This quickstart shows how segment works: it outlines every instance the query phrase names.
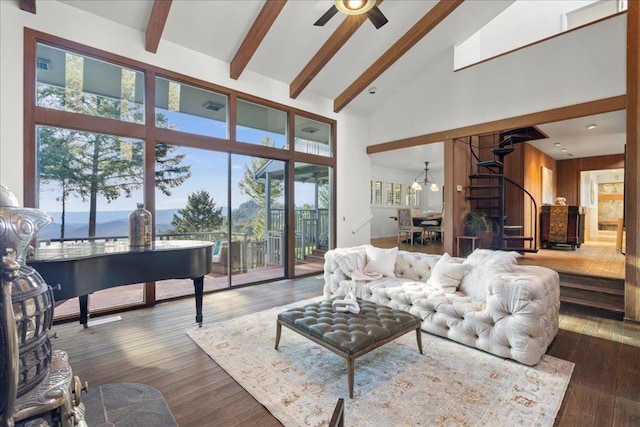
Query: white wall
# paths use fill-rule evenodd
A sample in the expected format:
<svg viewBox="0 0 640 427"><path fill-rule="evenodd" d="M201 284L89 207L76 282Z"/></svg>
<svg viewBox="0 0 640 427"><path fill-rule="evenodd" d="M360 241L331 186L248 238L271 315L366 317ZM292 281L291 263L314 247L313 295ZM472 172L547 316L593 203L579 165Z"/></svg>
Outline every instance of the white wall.
<svg viewBox="0 0 640 427"><path fill-rule="evenodd" d="M197 78L321 115L337 119L337 183L338 245L356 244L369 242L369 231L368 226L354 235L349 228L360 219L369 215L368 192L369 161L364 148L368 142L368 127L366 122L343 113L333 114L331 100L307 95L297 100L290 99L288 85L245 71L239 81L229 78L229 64L162 40L157 55L144 51L144 33L95 16L56 1L39 1L37 15L19 10L16 1L0 1L0 181L16 193L21 203L23 199L23 92L23 28L27 27Z"/></svg>
<svg viewBox="0 0 640 427"><path fill-rule="evenodd" d="M563 17L565 13L584 7L595 2L595 0L553 1L527 1L519 0L512 4L485 26L455 48L455 65L456 69L534 42L559 33L563 30Z"/></svg>
<svg viewBox="0 0 640 427"><path fill-rule="evenodd" d="M397 216L397 210L398 206L377 206L375 205L371 207L371 213L373 217L370 224L371 234L371 238L377 238L393 236L397 236L397 221L389 217ZM420 204L416 208L424 212L429 211L442 212L442 184L444 177L442 171L432 171L430 168L430 175L439 185L440 191L433 192L423 186L423 190L420 193ZM371 180L380 180L384 182L391 182L410 185L416 177L416 173L406 171L393 168L388 168L377 165L371 165ZM366 203L370 203L370 198L368 198ZM369 185L366 190L369 191Z"/></svg>
<svg viewBox="0 0 640 427"><path fill-rule="evenodd" d="M457 72L453 72L453 48L442 51L438 57L426 64L420 75L370 117L370 132L374 144L516 116L619 95L626 93L626 14L615 17ZM421 49L420 44L413 48Z"/></svg>

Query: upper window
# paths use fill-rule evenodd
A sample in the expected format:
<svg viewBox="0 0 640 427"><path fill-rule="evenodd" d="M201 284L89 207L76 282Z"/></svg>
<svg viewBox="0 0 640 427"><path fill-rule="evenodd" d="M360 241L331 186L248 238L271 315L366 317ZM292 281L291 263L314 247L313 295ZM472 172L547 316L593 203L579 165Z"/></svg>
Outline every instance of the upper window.
<svg viewBox="0 0 640 427"><path fill-rule="evenodd" d="M72 112L136 123L144 123L144 76L142 72L41 44L37 44L36 75L36 102L38 106Z"/></svg>
<svg viewBox="0 0 640 427"><path fill-rule="evenodd" d="M331 156L332 151L331 138L331 125L296 115L295 118L295 151L325 156Z"/></svg>
<svg viewBox="0 0 640 427"><path fill-rule="evenodd" d="M408 184L406 185L405 186L405 205L414 206L418 206L419 204L419 194L418 190L414 189L412 185Z"/></svg>
<svg viewBox="0 0 640 427"><path fill-rule="evenodd" d="M156 80L156 103L155 107L156 117L156 126L184 132L213 137L228 138L227 123L228 103L227 96L211 91L159 77Z"/></svg>
<svg viewBox="0 0 640 427"><path fill-rule="evenodd" d="M287 148L287 112L238 99L237 102L237 116L236 139L238 141L268 146L278 148Z"/></svg>

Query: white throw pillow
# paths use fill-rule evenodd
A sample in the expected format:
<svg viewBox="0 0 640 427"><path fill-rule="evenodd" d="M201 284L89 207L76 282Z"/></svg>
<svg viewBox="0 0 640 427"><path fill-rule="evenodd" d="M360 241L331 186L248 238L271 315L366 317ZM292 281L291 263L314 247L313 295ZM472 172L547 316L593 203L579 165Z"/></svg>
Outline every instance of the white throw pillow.
<svg viewBox="0 0 640 427"><path fill-rule="evenodd" d="M462 261L452 258L446 251L441 258L436 263L431 271L430 277L427 281L427 284L438 287L448 293L454 293L460 284L466 273L471 267L469 264L464 264Z"/></svg>
<svg viewBox="0 0 640 427"><path fill-rule="evenodd" d="M498 280L493 278L503 273L511 272L517 264L517 260L520 256L518 252L497 251L485 249L476 249L473 253L468 256L464 263L471 267L460 284L460 289L468 296L475 300L486 301L487 285L490 280Z"/></svg>
<svg viewBox="0 0 640 427"><path fill-rule="evenodd" d="M363 271L366 273L379 273L387 277L395 277L395 265L398 248L387 249L377 248L373 246L366 246L366 264Z"/></svg>

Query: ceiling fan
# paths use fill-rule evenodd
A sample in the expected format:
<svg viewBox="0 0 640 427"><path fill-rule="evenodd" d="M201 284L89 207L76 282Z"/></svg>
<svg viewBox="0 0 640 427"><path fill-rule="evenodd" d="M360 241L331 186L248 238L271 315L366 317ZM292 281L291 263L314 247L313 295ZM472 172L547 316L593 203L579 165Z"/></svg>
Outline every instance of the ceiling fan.
<svg viewBox="0 0 640 427"><path fill-rule="evenodd" d="M376 5L376 0L334 0L334 4L313 25L318 26L323 26L339 11L347 15L353 15L366 14L368 18L378 30L380 28L388 22L388 20Z"/></svg>

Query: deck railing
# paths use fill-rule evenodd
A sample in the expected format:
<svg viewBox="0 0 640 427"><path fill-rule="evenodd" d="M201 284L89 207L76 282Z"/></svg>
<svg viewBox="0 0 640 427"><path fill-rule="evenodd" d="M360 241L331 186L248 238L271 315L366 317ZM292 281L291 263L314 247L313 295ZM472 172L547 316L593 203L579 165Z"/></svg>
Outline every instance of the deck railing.
<svg viewBox="0 0 640 427"><path fill-rule="evenodd" d="M246 233L231 232L231 241L241 241L242 258L249 269L261 268L270 265L283 265L284 261L285 235L285 209L272 209L269 214L269 227L264 240L254 240ZM328 244L329 228L329 209L297 209L295 213L295 245L294 252L296 260L302 260L320 246ZM227 230L213 230L215 231L172 233L156 233L156 240L195 240L215 242L220 239L227 239ZM104 236L100 237L90 237L55 239L47 240L51 242L113 241L126 240L128 236Z"/></svg>

